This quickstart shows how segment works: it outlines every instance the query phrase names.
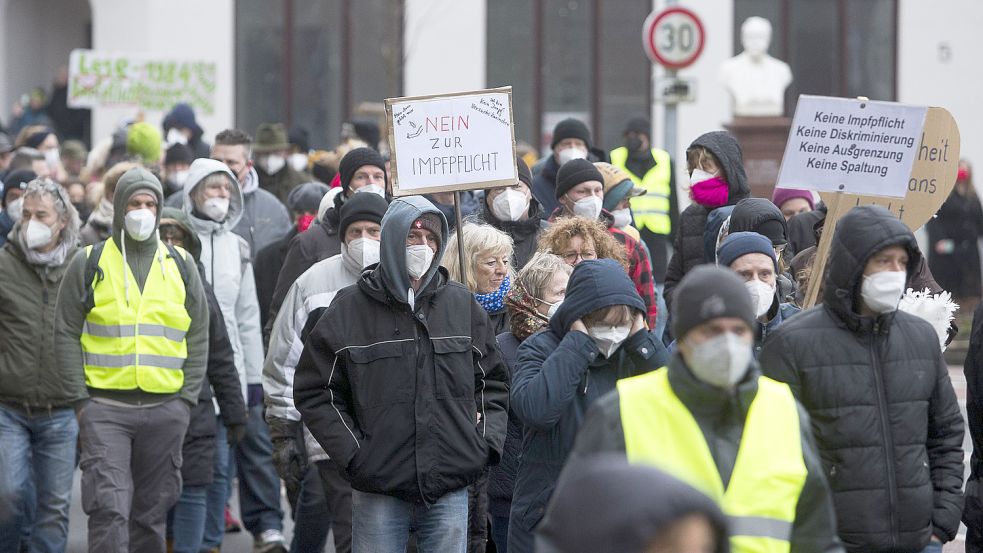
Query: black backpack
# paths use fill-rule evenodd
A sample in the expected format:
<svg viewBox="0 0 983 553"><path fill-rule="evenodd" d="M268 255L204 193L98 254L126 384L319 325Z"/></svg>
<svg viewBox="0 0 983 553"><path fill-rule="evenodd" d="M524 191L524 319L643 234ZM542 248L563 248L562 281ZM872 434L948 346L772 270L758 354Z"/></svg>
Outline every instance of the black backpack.
<svg viewBox="0 0 983 553"><path fill-rule="evenodd" d="M104 279L105 275L99 265L100 258L106 242L102 241L93 245L87 257L84 274L84 281L86 291L82 298L86 312L90 311L94 306L94 290L95 286ZM189 277L186 264L179 261L176 263L183 282L186 288L189 282ZM186 260L185 256L183 256L170 244L164 243L168 251L168 257L181 260Z"/></svg>

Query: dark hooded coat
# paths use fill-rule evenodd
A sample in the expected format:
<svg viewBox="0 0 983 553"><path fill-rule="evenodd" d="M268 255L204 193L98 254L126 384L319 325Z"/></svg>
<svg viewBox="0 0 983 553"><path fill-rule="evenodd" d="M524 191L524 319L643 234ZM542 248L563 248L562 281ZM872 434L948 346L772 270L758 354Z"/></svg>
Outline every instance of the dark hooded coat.
<svg viewBox="0 0 983 553"><path fill-rule="evenodd" d="M419 196L395 200L382 221L380 263L362 275L357 284L341 290L310 332L295 372L294 402L309 430L358 491L393 496L405 501L430 503L477 480L488 463L498 463L506 433L509 381L486 313L466 287L452 281L439 265L447 240L447 223L432 204ZM411 304L408 292L411 288L405 265L406 239L412 223L424 213L438 213L442 226L439 249Z"/></svg>
<svg viewBox="0 0 983 553"><path fill-rule="evenodd" d="M576 266L569 281L564 302L550 320L548 328L528 338L519 346L517 363L513 376L512 409L524 426L522 453L513 495L509 536L509 550L520 553L533 551L533 531L543 517L546 506L590 403L614 389L617 380L651 371L664 365L668 357L662 342L652 332L640 331L631 336L607 359L601 355L593 339L582 332L569 330L573 323L593 311L613 305L626 305L645 314L645 306L623 268L612 259L583 261Z"/></svg>
<svg viewBox="0 0 983 553"><path fill-rule="evenodd" d="M693 202L680 215L678 231L675 235L673 255L668 265L665 283L664 295L667 306L671 308L672 294L676 285L693 267L708 262L704 253L704 234L708 214L711 210ZM728 205L734 205L751 194L747 176L744 168L742 151L736 139L727 131L713 131L700 136L691 144L690 148L701 146L713 153L719 161L729 187Z"/></svg>
<svg viewBox="0 0 983 553"><path fill-rule="evenodd" d="M804 311L774 330L764 346L760 361L766 375L787 383L811 417L812 427L833 494L839 535L849 552L921 551L934 535L946 542L955 538L962 508L963 421L937 336L930 323L914 315L895 310L872 318L860 315L860 290L864 267L871 256L890 245L907 248L909 277L922 260L912 233L895 216L880 206L856 207L840 220L834 237L822 305Z"/></svg>

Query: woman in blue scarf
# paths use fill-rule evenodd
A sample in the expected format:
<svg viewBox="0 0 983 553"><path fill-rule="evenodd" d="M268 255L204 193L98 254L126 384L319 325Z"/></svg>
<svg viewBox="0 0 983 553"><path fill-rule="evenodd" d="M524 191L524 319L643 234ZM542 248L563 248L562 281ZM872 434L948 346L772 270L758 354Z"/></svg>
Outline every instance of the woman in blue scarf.
<svg viewBox="0 0 983 553"><path fill-rule="evenodd" d="M463 239L467 268L465 278L461 276L457 252L459 233L455 233L449 240L443 264L447 269L451 278L466 285L473 294L477 302L485 309L489 316L496 335L509 330L509 316L504 302L516 270L510 265L513 254L513 242L509 235L489 225L468 223L463 226Z"/></svg>

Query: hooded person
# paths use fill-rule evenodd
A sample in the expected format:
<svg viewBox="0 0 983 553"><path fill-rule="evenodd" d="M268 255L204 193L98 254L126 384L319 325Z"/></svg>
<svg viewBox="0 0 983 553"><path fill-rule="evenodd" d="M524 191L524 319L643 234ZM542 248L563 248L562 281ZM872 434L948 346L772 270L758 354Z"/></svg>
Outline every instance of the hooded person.
<svg viewBox="0 0 983 553"><path fill-rule="evenodd" d="M242 511L253 515L242 520L259 544L268 545L282 542L282 512L279 506L279 482L273 470L269 454L271 447L267 428L262 418L263 397L261 376L264 356L258 303L249 247L244 239L231 230L239 223L243 210L243 194L233 173L225 163L211 159L198 159L191 164L184 188L183 210L202 244L201 262L207 280L212 286L223 314L243 392L250 412L246 435L235 449L240 487L240 501L252 502Z"/></svg>
<svg viewBox="0 0 983 553"><path fill-rule="evenodd" d="M362 274L356 284L339 292L310 332L294 375L294 401L305 425L353 487L353 549L378 552L406 542L415 523L418 549L424 552L464 551L467 540L467 486L478 478L488 464L499 461L506 430L508 399L508 373L498 351L487 314L464 285L453 282L440 264L448 239L447 224L438 209L419 195L394 200L382 221L380 263Z"/></svg>
<svg viewBox="0 0 983 553"><path fill-rule="evenodd" d="M117 185L123 174L134 168L140 167L139 163L133 162L120 162L110 168L103 177L102 197L97 205L80 231L80 237L83 245L91 245L105 240L111 236L114 218L114 193Z"/></svg>
<svg viewBox="0 0 983 553"><path fill-rule="evenodd" d="M512 187L486 189L479 212L473 217L475 222L488 224L509 235L513 242L513 267L517 270L523 268L536 251L539 237L548 226L542 208L531 192L532 176L526 164L521 158L517 156L518 182Z"/></svg>
<svg viewBox="0 0 983 553"><path fill-rule="evenodd" d="M743 279L754 304L756 317L754 346L755 356L760 355L761 347L769 335L790 317L798 313L800 309L791 303L780 301L778 263L771 240L760 234L752 232L736 232L728 235L719 249L717 256L718 265L732 270Z"/></svg>
<svg viewBox="0 0 983 553"><path fill-rule="evenodd" d="M542 524L537 531L536 551L543 553L647 553L669 551L726 553L730 552L727 522L719 507L708 496L657 468L630 464L621 456L609 454L586 459L569 468L559 483Z"/></svg>
<svg viewBox="0 0 983 553"><path fill-rule="evenodd" d="M652 465L689 484L713 499L730 519L731 548L736 552L764 551L773 544L795 551L842 552L837 541L832 504L819 455L812 438L809 417L786 385L764 378L752 354L754 306L742 280L727 269L709 266L696 268L682 280L672 315L673 332L680 342L665 368L618 382L616 390L598 400L585 419L569 462L570 467L598 453L620 452L630 463Z"/></svg>
<svg viewBox="0 0 983 553"><path fill-rule="evenodd" d="M169 517L173 548L175 552L200 551L206 522L207 491L217 478L222 486L228 487L228 462L227 448L242 439L246 431L247 414L232 350L221 309L210 285L205 280L204 267L195 261L202 280L209 313L209 332L208 359L206 373L207 382L202 384L198 397L198 404L192 409L189 426L182 447L182 492ZM162 242L184 248L196 261L201 256L201 243L187 214L177 208L165 207L162 211L159 230ZM218 428L220 420L226 431L224 437L219 435ZM220 416L217 416L213 402L213 389ZM217 447L225 447L225 455L218 455Z"/></svg>
<svg viewBox="0 0 983 553"><path fill-rule="evenodd" d="M681 213L673 244L673 254L669 262L666 275L664 293L666 303L671 311L673 290L683 276L696 266L710 261L705 257L704 234L709 213L717 208L729 205L735 205L741 200L750 196L750 187L744 167L741 147L733 135L725 131L713 131L702 135L692 142L687 151L687 170L690 176L690 196L692 203Z"/></svg>
<svg viewBox="0 0 983 553"><path fill-rule="evenodd" d="M133 168L120 177L114 196L114 220L112 237L78 252L71 260L59 290L57 303L55 347L65 387L85 386L89 400L78 409L82 500L88 517L88 545L95 551L165 551L165 515L180 493L181 445L205 375L208 352L208 307L195 262L186 251L163 244L157 236L163 191L156 177L143 168ZM148 329L135 340L132 328Z"/></svg>
<svg viewBox="0 0 983 553"><path fill-rule="evenodd" d="M295 407L293 394L295 370L306 336L339 291L356 283L362 273L379 262L381 223L388 207L386 200L374 194L358 194L341 207L339 232L344 238L342 253L316 263L292 284L274 321L263 374L267 421L269 425L274 449L274 465L289 489L299 489L308 468L318 471L330 509L336 550L340 552L351 550L351 487L341 476L337 466L331 463L321 447L300 421L300 414Z"/></svg>
<svg viewBox="0 0 983 553"><path fill-rule="evenodd" d="M583 417L591 403L613 389L618 379L644 373L661 367L668 356L660 338L645 328L645 306L621 265L610 259L581 261L575 268L567 285L564 301L549 320L548 329L527 338L520 346L511 389L511 407L524 426L523 448L512 500L508 542L508 551L522 553L533 552L533 531L539 523Z"/></svg>
<svg viewBox="0 0 983 553"><path fill-rule="evenodd" d="M74 386L67 385L63 368L58 364L54 349L55 297L69 260L77 250L79 219L63 187L48 179L36 179L24 187L22 216L10 234L11 239L0 251L0 278L5 284L0 290L0 301L4 307L0 312L0 346L4 353L0 358L0 432L4 437L4 450L0 454L0 542L15 550L50 547L64 551L67 542L70 501L78 428L73 407L86 396L85 387L76 381Z"/></svg>
<svg viewBox="0 0 983 553"><path fill-rule="evenodd" d="M914 236L897 216L880 206L860 206L849 211L835 226L822 304L800 313L773 332L762 350L761 363L766 375L788 384L812 417L813 431L830 479L840 537L849 552L861 552L941 550L937 543L954 539L959 526L962 501L964 423L934 328L924 319L897 309L907 281L922 260Z"/></svg>
<svg viewBox="0 0 983 553"><path fill-rule="evenodd" d="M170 147L176 144L185 145L191 152L193 156L189 163L194 159L210 157L210 147L203 139L204 131L197 122L194 110L189 104L182 102L174 105L170 112L165 115L162 124L166 144Z"/></svg>
<svg viewBox="0 0 983 553"><path fill-rule="evenodd" d="M333 206L327 209L316 224L312 223L309 231L299 234L289 244L287 254L280 269L270 306L269 320L274 320L289 288L298 277L318 261L340 254L343 238L338 231L340 223L340 208L349 199L360 193L372 193L386 198L387 177L385 160L376 150L362 147L350 151L342 158L339 168L341 191L334 198Z"/></svg>

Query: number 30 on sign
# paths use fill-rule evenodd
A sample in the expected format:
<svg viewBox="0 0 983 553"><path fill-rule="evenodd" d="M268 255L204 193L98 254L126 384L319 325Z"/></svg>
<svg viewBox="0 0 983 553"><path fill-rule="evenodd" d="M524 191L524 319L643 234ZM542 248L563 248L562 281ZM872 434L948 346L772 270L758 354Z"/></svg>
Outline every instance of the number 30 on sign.
<svg viewBox="0 0 983 553"><path fill-rule="evenodd" d="M643 43L646 53L652 62L659 64L668 69L679 69L689 66L697 60L703 50L705 42L704 28L699 18L690 10L680 7L671 7L662 11L650 13L643 26Z"/></svg>

